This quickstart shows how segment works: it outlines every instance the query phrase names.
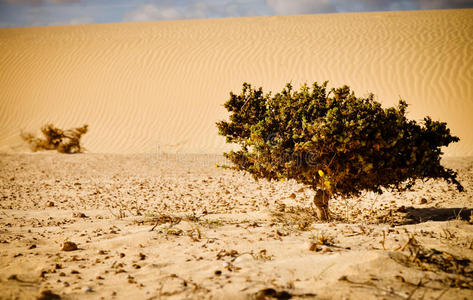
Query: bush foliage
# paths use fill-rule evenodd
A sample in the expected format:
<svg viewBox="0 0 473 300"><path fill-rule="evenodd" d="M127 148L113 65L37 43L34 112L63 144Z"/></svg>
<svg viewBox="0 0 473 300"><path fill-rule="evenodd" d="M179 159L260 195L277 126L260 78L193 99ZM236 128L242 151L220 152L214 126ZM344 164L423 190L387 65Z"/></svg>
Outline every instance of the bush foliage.
<svg viewBox="0 0 473 300"><path fill-rule="evenodd" d="M34 152L41 150L56 150L61 153L71 154L84 152L84 148L80 144L81 137L88 132L88 125L84 125L84 126L67 130L63 130L55 127L51 124L46 124L41 129L42 134L44 135L44 139L36 138L32 133L22 133L21 135L22 139L26 141Z"/></svg>
<svg viewBox="0 0 473 300"><path fill-rule="evenodd" d="M372 94L365 98L356 97L348 86L329 90L325 81L323 84L314 83L311 88L304 84L298 92L289 83L279 94L263 93L262 88L254 89L250 84L244 83L242 92L238 95L230 92L230 99L223 105L230 113L229 120L216 123L220 134L225 136L228 143L235 143L241 146L239 150L223 154L233 163L235 169L247 171L257 178L275 179L292 179L309 186L317 192L314 201L319 210L319 218L328 219L328 199L338 196L350 196L357 195L363 190L381 193L381 187L403 190L409 188L416 179L439 178L456 185L459 190L463 190L455 172L440 165L441 148L460 139L451 135L446 123L435 121L426 116L421 124L406 118L407 103L401 100L397 107L383 108L379 102L375 101Z"/></svg>

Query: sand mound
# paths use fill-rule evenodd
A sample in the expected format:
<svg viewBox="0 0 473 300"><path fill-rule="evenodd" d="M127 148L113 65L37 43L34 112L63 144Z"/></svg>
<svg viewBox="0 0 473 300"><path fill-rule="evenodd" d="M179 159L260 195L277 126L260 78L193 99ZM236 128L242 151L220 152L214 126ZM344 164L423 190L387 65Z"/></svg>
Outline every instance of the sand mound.
<svg viewBox="0 0 473 300"><path fill-rule="evenodd" d="M89 123L91 132L84 137L84 144L91 152L153 152L158 148L168 152L218 153L227 148L223 137L218 137L215 122L226 117L223 105L230 90L239 91L244 80L262 86L267 90L279 90L290 80L296 85L306 82L330 80L332 87L347 83L361 96L373 91L385 105L393 105L401 97L410 104L410 117L416 119L428 115L448 123L454 134L459 135L462 141L446 149L446 155L473 156L473 36L473 10L463 10L367 13L203 20L10 29L0 29L0 124L0 151L20 151L26 149L19 137L20 130L36 130L47 121L65 129Z"/></svg>

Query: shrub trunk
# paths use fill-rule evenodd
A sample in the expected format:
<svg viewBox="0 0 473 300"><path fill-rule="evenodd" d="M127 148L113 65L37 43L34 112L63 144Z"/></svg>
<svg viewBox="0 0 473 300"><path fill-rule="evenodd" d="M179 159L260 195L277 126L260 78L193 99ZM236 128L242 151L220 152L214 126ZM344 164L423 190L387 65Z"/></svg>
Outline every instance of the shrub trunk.
<svg viewBox="0 0 473 300"><path fill-rule="evenodd" d="M328 204L330 196L330 195L323 190L320 189L319 188L314 196L314 203L317 209L317 214L318 218L322 221L328 221L330 218Z"/></svg>

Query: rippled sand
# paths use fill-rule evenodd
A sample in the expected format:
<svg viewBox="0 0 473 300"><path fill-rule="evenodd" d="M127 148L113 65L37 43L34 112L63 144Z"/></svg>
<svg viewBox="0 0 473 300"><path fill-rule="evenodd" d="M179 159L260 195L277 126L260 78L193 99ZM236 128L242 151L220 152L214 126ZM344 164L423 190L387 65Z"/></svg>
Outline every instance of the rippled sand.
<svg viewBox="0 0 473 300"><path fill-rule="evenodd" d="M451 156L473 155L473 9L455 10L363 13L177 21L27 28L19 29L0 29L0 151L12 152L25 150L19 136L20 130L37 131L46 122L52 122L62 128L76 127L86 123L90 125L90 133L85 136L84 144L91 152L114 153L150 153L159 148L167 152L204 153L220 153L227 147L222 137L218 136L215 123L227 116L223 105L230 91L240 92L243 81L249 82L268 91L280 91L288 81L296 85L329 80L331 88L348 84L362 97L372 91L385 106L396 104L400 97L408 102L410 117L418 120L428 115L446 122L461 141L444 151Z"/></svg>

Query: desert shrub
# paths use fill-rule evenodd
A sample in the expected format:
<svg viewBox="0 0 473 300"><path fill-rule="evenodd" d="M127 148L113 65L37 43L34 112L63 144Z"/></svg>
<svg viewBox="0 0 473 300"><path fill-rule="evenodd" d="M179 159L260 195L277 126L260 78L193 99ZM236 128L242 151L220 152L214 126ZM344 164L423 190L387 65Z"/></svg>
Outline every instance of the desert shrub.
<svg viewBox="0 0 473 300"><path fill-rule="evenodd" d="M344 197L358 195L364 190L381 193L382 187L404 190L410 187L416 179L439 178L456 185L459 190L464 189L456 179L457 175L455 171L445 168L440 164L441 148L460 139L451 135L446 123L434 121L428 116L420 123L406 118L407 103L401 100L397 107L383 108L379 102L375 101L372 94L365 98L356 97L349 87L345 86L328 91L326 81L321 85L314 83L311 88L304 84L297 92L289 83L279 94L264 93L262 88L255 89L245 82L242 91L239 95L232 93L224 106L230 113L229 120L216 123L220 134L225 136L228 143L237 143L240 149L223 154L234 164L233 168L250 172L256 179L265 178L270 180L293 179L310 187L316 191L314 202L318 210L319 218L325 220L329 219L328 206L328 199L340 196Z"/></svg>
<svg viewBox="0 0 473 300"><path fill-rule="evenodd" d="M55 127L51 124L46 124L40 129L45 139L38 138L30 133L22 133L20 137L29 144L32 151L49 150L56 150L61 153L66 153L70 154L75 153L80 153L84 151L84 149L80 144L81 136L87 133L88 129L88 125L84 125L84 126L67 130L63 130Z"/></svg>

